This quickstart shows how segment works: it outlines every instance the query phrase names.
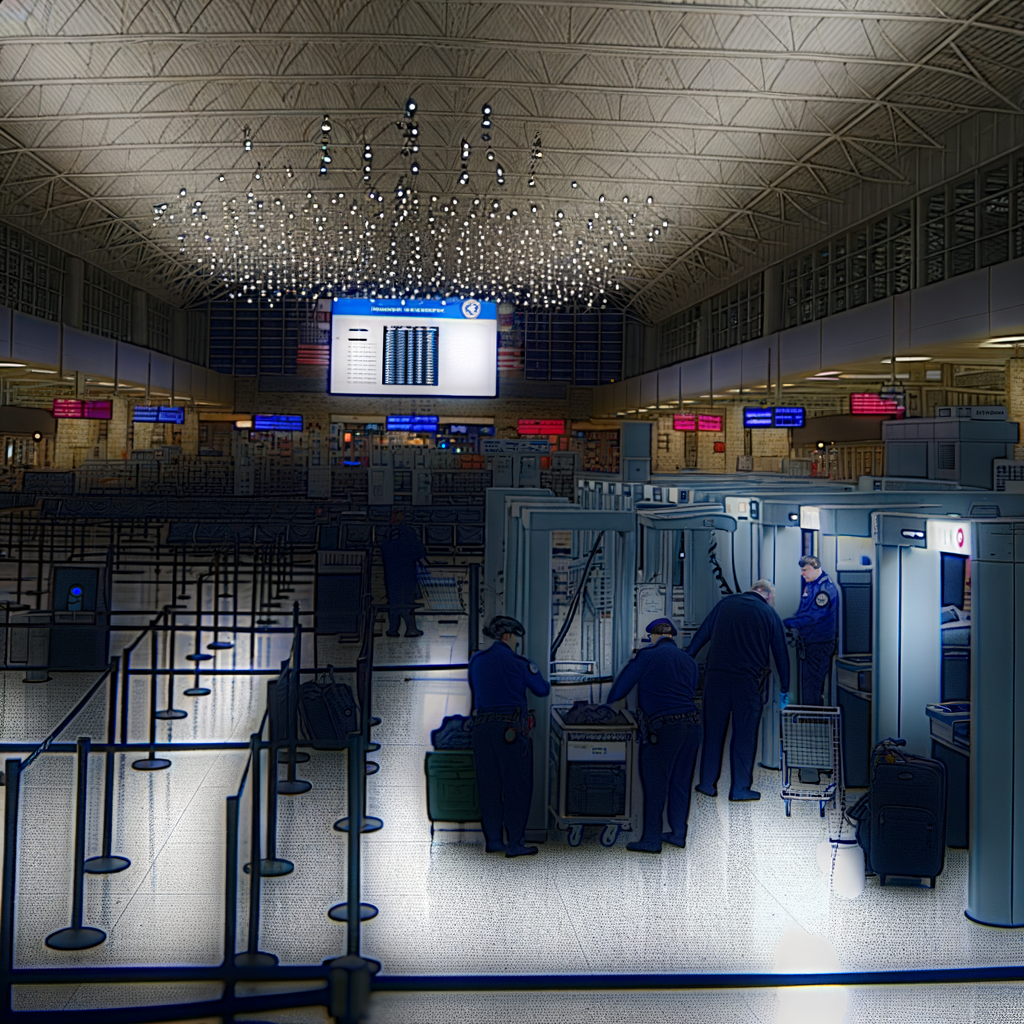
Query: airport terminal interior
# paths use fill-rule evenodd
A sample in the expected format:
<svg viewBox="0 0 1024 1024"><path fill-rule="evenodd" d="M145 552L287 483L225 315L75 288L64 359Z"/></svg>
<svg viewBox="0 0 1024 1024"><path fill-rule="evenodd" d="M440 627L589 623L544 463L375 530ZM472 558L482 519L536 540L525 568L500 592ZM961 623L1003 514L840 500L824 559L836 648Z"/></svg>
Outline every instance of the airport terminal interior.
<svg viewBox="0 0 1024 1024"><path fill-rule="evenodd" d="M1020 1020L1024 975L1024 586L1024 12L1017 0L457 0L0 2L0 1021L161 1022L860 1024Z"/></svg>

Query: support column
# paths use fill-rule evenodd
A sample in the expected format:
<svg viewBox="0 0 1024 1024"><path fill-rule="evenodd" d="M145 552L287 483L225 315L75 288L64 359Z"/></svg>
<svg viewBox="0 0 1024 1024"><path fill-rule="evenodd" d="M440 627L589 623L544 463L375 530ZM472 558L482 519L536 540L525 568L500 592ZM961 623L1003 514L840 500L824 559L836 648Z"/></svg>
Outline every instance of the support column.
<svg viewBox="0 0 1024 1024"><path fill-rule="evenodd" d="M1024 358L1012 358L1006 361L1006 396L1008 420L1022 424L1022 435L1024 435ZM1014 458L1018 460L1024 460L1024 436L1021 436L1014 450Z"/></svg>
<svg viewBox="0 0 1024 1024"><path fill-rule="evenodd" d="M738 404L732 404L724 407L725 444L724 467L726 473L732 473L737 471L737 458L745 454L745 432L743 424L743 406Z"/></svg>

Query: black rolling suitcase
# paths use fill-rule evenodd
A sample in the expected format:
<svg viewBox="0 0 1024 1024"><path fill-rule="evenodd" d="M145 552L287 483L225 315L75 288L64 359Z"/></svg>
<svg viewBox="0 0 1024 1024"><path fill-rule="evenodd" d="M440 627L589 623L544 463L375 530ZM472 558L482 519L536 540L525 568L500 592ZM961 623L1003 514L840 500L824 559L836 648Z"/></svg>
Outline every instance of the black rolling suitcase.
<svg viewBox="0 0 1024 1024"><path fill-rule="evenodd" d="M940 761L903 753L904 740L889 739L877 745L872 756L869 794L851 809L850 816L858 821L857 838L864 850L868 869L878 875L882 886L890 876L928 877L934 889L936 877L943 871L946 843L946 766Z"/></svg>

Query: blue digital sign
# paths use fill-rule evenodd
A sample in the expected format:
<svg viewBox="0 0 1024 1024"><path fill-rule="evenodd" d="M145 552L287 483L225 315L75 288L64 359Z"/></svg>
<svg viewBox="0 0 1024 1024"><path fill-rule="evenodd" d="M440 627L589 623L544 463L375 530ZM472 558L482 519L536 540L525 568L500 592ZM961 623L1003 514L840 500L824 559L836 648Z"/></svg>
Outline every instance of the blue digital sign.
<svg viewBox="0 0 1024 1024"><path fill-rule="evenodd" d="M765 428L794 428L803 427L805 423L805 409L801 407L745 407L744 412L744 427L748 429Z"/></svg>
<svg viewBox="0 0 1024 1024"><path fill-rule="evenodd" d="M744 409L744 427L748 429L772 427L774 425L773 420L773 408L759 408L748 407Z"/></svg>
<svg viewBox="0 0 1024 1024"><path fill-rule="evenodd" d="M183 424L184 420L184 407L144 406L134 406L133 422L140 422Z"/></svg>
<svg viewBox="0 0 1024 1024"><path fill-rule="evenodd" d="M258 431L301 431L303 427L303 417L299 415L283 415L255 414L253 421L253 430Z"/></svg>
<svg viewBox="0 0 1024 1024"><path fill-rule="evenodd" d="M424 416L400 415L392 416L388 415L386 419L386 431L423 432L438 432L439 416Z"/></svg>
<svg viewBox="0 0 1024 1024"><path fill-rule="evenodd" d="M805 422L805 409L802 407L776 407L774 410L774 426L778 428L799 428L804 426Z"/></svg>

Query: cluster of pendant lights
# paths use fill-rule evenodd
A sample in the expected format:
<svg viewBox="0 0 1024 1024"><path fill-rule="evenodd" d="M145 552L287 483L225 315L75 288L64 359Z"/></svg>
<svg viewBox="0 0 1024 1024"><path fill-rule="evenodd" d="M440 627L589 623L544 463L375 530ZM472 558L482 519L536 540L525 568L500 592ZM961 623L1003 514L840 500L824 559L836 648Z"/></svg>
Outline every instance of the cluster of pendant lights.
<svg viewBox="0 0 1024 1024"><path fill-rule="evenodd" d="M320 127L319 165L304 191L295 189L296 172L289 164L280 172L265 171L258 161L245 191L207 203L180 187L176 207L164 202L153 207L155 228L173 232L180 250L198 273L222 284L231 296L273 306L287 294L426 298L462 296L540 307L575 305L603 306L620 285L619 278L632 276L632 250L637 241L655 243L669 223L653 213L653 196L641 204L585 195L574 180L564 209L556 198L538 195L538 168L543 156L539 133L534 137L524 175L531 196L517 199L508 195L510 180L493 147L493 112L490 104L483 105L480 136L486 162L483 175L472 167L472 147L464 137L457 152L459 169L450 192L420 192L420 138L416 101L408 99L399 127L402 166L375 173L373 146L364 140L360 170L340 168L331 150L331 121L325 114ZM248 125L243 132L243 151L253 153L254 141ZM548 181L549 192L558 191L558 181Z"/></svg>

